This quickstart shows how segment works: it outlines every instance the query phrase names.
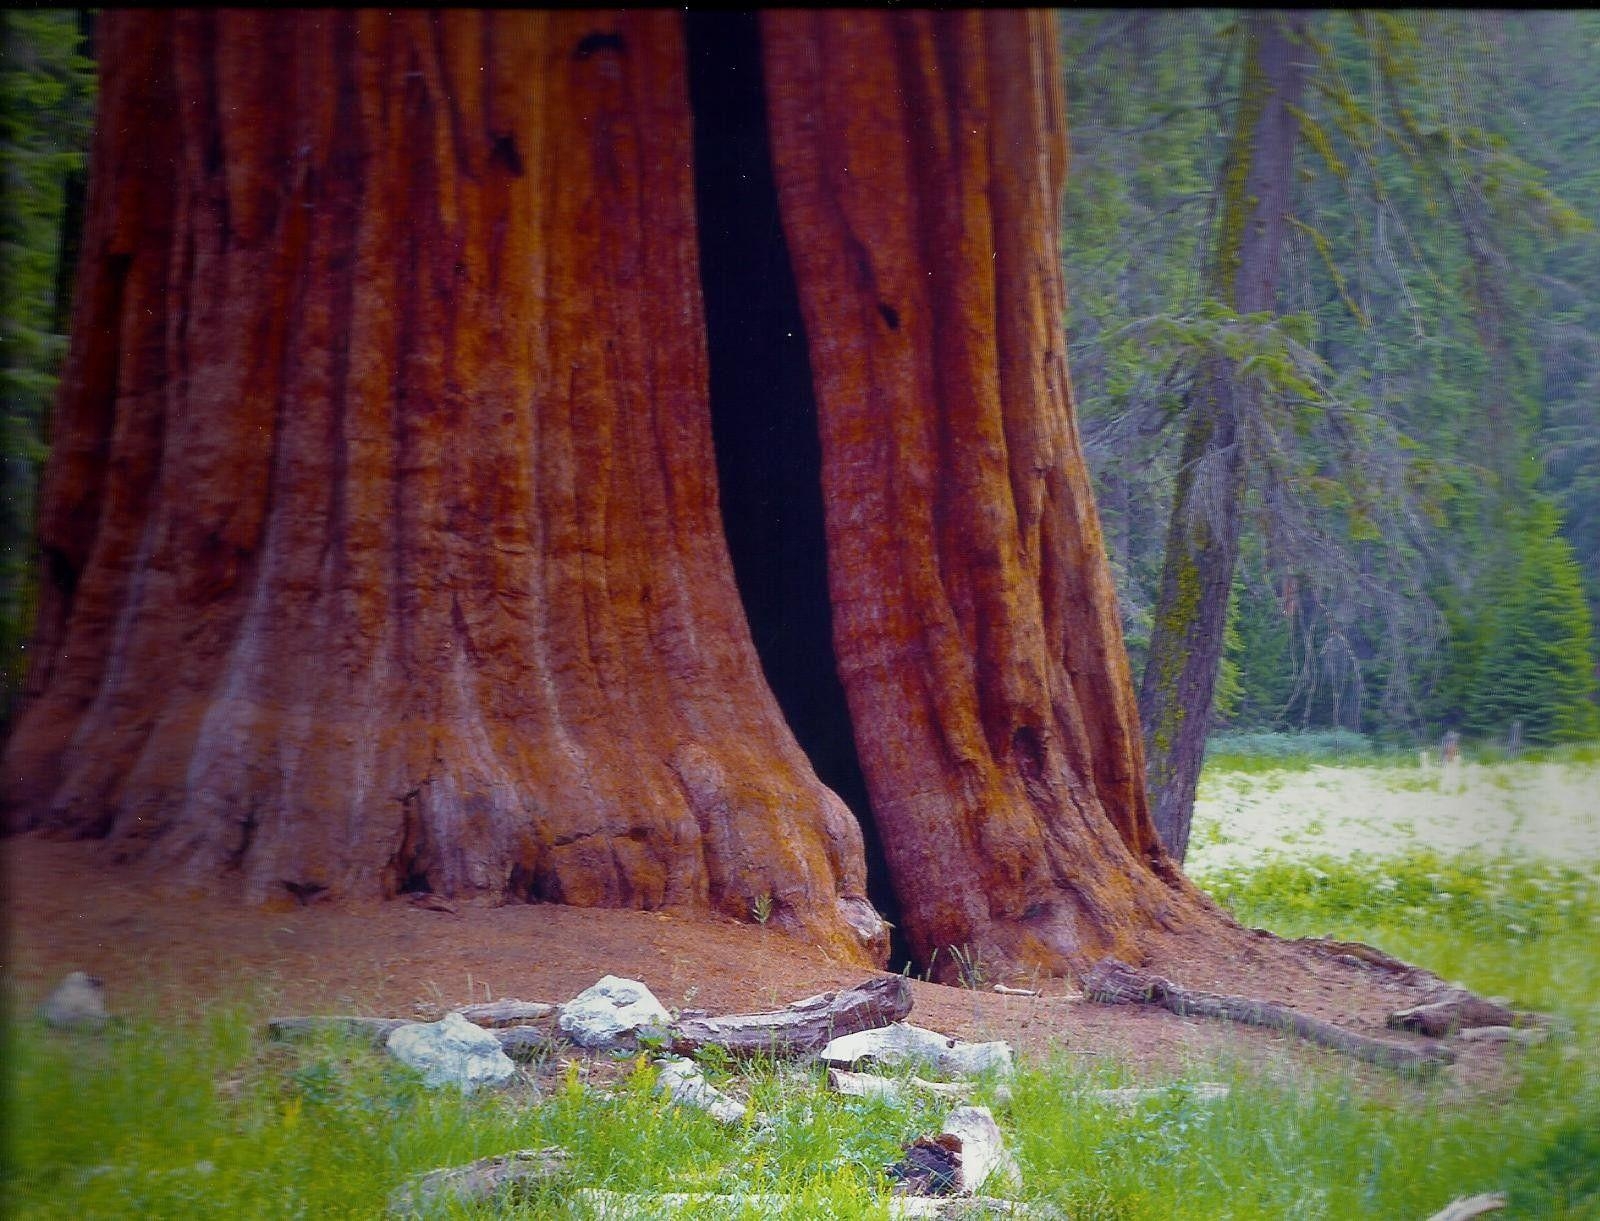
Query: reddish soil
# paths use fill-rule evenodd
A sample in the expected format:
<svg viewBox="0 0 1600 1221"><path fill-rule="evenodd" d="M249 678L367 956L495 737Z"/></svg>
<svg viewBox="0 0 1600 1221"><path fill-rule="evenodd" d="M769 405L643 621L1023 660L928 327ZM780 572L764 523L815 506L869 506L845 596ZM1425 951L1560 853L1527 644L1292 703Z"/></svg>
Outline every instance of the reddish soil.
<svg viewBox="0 0 1600 1221"><path fill-rule="evenodd" d="M338 1012L397 1016L436 1015L442 1007L489 998L562 1001L609 973L640 979L668 1006L731 1012L759 1010L860 980L865 973L771 928L673 913L580 909L554 905L457 906L453 914L400 903L243 908L204 896L170 897L132 869L106 866L99 845L21 837L3 840L8 931L4 970L16 1001L31 1006L68 970L85 969L105 980L110 1005L125 1012L183 1009L231 998L258 1014ZM1349 1069L1343 1057L1293 1044L1277 1033L1145 1008L1092 1004L1061 980L1042 980L1037 998L913 982L913 1023L967 1039L1004 1038L1021 1052L1121 1057L1159 1072L1219 1053L1250 1062ZM1266 938L1238 935L1225 947L1177 937L1167 939L1145 965L1189 987L1262 997L1370 1034L1405 1039L1382 1028L1385 1015L1419 999L1413 986ZM1497 1076L1498 1052L1472 1045L1449 1072L1460 1081L1484 1084ZM1387 1075L1363 1068L1359 1074L1375 1082Z"/></svg>

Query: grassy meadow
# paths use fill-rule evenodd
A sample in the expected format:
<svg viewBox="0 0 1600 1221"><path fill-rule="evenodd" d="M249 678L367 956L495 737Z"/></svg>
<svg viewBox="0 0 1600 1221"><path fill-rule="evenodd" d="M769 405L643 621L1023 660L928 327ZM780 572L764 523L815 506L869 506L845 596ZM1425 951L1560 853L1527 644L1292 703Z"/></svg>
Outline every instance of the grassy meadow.
<svg viewBox="0 0 1600 1221"><path fill-rule="evenodd" d="M1374 1082L1331 1054L1315 1068L1254 1069L1219 1059L1192 1063L1162 1096L1125 1111L1083 1098L1084 1089L1151 1080L1135 1066L1060 1055L1023 1063L1008 1098L982 1086L1024 1173L1021 1199L1053 1205L1072 1218L1425 1218L1459 1194L1507 1191L1509 1218L1600 1218L1600 913L1596 858L1560 860L1528 851L1435 851L1400 840L1396 852L1299 853L1254 842L1249 861L1231 864L1196 849L1196 875L1244 921L1293 935L1326 934L1369 941L1480 991L1564 1016L1571 1035L1508 1053L1514 1070L1489 1090L1467 1091L1451 1080ZM824 1092L820 1070L766 1065L739 1069L715 1055L702 1059L711 1079L767 1118L730 1129L655 1097L648 1058L618 1060L603 1086L569 1065L526 1087L471 1098L424 1089L410 1072L365 1046L329 1039L294 1045L266 1044L240 1008L174 1018L133 1017L100 1036L74 1037L43 1029L12 997L5 1037L4 1212L15 1217L380 1217L391 1189L412 1173L517 1148L559 1145L573 1154L568 1178L510 1208L443 1211L448 1216L582 1217L573 1188L725 1193L728 1207L693 1216L763 1217L740 1193L790 1192L794 1218L887 1217L884 1169L912 1136L938 1130L949 1103L915 1095L898 1102L839 1098ZM1210 804L1197 819L1197 845L1250 838ZM1284 769L1247 765L1251 784L1325 765L1292 758ZM1194 1081L1228 1081L1228 1098L1206 1103L1184 1088ZM1214 796L1238 779L1214 759L1206 781ZM1560 765L1589 769L1600 793L1600 763L1575 756ZM1417 778L1395 762L1385 768L1401 787Z"/></svg>

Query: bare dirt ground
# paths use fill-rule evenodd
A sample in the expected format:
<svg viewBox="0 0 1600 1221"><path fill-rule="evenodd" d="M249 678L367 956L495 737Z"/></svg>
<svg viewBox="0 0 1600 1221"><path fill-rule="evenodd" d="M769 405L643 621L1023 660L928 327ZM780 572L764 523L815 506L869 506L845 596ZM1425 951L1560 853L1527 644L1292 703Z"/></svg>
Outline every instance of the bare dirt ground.
<svg viewBox="0 0 1600 1221"><path fill-rule="evenodd" d="M255 1015L334 1012L406 1017L489 997L562 1002L608 973L643 980L668 1007L705 1009L715 1013L761 1010L860 980L869 974L770 928L680 914L579 909L553 905L459 905L453 914L395 902L362 906L313 905L264 910L234 906L210 897L167 897L133 869L107 866L97 845L16 837L2 840L7 925L4 970L15 1002L31 1007L67 970L84 969L104 979L112 1008L126 1013L184 1012L225 999L242 1003ZM1218 1056L1290 1070L1319 1066L1353 1072L1342 1057L1290 1043L1277 1033L1152 1010L1090 1003L1063 981L1045 979L1036 998L913 982L913 1023L969 1039L1003 1038L1023 1053L1116 1057L1157 1075ZM1239 933L1220 946L1196 937L1170 937L1145 965L1188 987L1258 996L1385 1038L1384 1016L1418 999L1405 985L1324 957L1286 952L1280 943ZM1497 1052L1474 1046L1449 1072L1464 1083L1487 1084L1496 1074Z"/></svg>

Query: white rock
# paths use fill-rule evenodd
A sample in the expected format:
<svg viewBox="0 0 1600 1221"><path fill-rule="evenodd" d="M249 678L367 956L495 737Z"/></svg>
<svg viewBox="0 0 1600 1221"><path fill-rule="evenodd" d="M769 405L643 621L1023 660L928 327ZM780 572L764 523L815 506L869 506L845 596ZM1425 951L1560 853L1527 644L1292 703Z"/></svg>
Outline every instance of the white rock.
<svg viewBox="0 0 1600 1221"><path fill-rule="evenodd" d="M952 1111L943 1128L943 1133L958 1138L961 1143L961 1187L964 1194L973 1194L994 1176L1014 1191L1021 1186L1020 1170L1005 1148L1000 1130L988 1108L979 1106L961 1106Z"/></svg>
<svg viewBox="0 0 1600 1221"><path fill-rule="evenodd" d="M672 1017L645 985L636 981L608 975L560 1007L559 1029L573 1041L584 1047L599 1048L615 1047L630 1042L633 1034L642 1027L669 1025Z"/></svg>
<svg viewBox="0 0 1600 1221"><path fill-rule="evenodd" d="M100 980L81 971L74 971L67 975L41 1004L38 1011L42 1020L52 1027L81 1031L102 1029L110 1019L104 1001L104 987Z"/></svg>
<svg viewBox="0 0 1600 1221"><path fill-rule="evenodd" d="M1013 1073L1012 1053L1008 1044L1002 1042L968 1043L898 1021L886 1026L837 1037L822 1050L821 1059L831 1067L853 1068L864 1063L889 1068L907 1064L927 1065L953 1075L974 1076L991 1070L1008 1077Z"/></svg>
<svg viewBox="0 0 1600 1221"><path fill-rule="evenodd" d="M405 1064L423 1071L425 1083L430 1086L458 1085L464 1092L471 1093L478 1085L502 1083L514 1074L515 1066L502 1050L499 1040L491 1033L467 1021L458 1014L450 1013L438 1022L406 1024L395 1029L389 1036L386 1044L388 1051Z"/></svg>
<svg viewBox="0 0 1600 1221"><path fill-rule="evenodd" d="M658 1075L656 1087L658 1092L667 1094L675 1103L692 1106L705 1111L721 1122L729 1124L739 1123L744 1119L747 1110L745 1106L717 1090L707 1082L698 1066L693 1061L683 1058L669 1057L657 1059Z"/></svg>

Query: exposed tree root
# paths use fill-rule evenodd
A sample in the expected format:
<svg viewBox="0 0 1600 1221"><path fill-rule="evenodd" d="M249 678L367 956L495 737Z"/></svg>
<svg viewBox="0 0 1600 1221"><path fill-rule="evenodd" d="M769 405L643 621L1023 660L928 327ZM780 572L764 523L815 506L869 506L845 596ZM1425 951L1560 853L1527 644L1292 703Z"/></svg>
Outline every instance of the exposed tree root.
<svg viewBox="0 0 1600 1221"><path fill-rule="evenodd" d="M1382 1067L1425 1072L1454 1061L1454 1052L1438 1043L1403 1044L1359 1034L1283 1006L1255 998L1223 995L1189 990L1164 977L1136 969L1114 959L1101 960L1082 979L1086 997L1107 1004L1125 1003L1157 1005L1181 1016L1195 1015L1222 1019L1253 1026L1283 1030L1304 1039Z"/></svg>

